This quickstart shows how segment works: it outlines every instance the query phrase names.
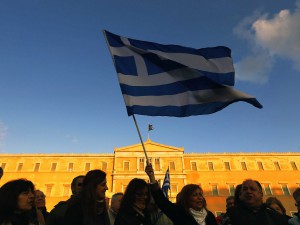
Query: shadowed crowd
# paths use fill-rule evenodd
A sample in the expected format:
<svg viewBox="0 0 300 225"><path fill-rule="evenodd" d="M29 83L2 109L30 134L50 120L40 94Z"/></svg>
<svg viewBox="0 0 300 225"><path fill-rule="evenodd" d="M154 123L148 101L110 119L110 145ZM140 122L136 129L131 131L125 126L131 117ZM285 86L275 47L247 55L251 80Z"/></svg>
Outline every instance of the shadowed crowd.
<svg viewBox="0 0 300 225"><path fill-rule="evenodd" d="M32 181L24 178L10 181L4 184L0 189L0 225L289 225L300 225L300 187L294 191L293 196L298 211L292 217L288 216L282 203L276 197L269 197L264 203L262 186L257 180L251 179L245 180L236 187L234 196L229 196L226 200L226 212L216 217L208 208L202 188L196 184L186 184L176 197L176 203L171 202L164 194L155 178L155 174L151 164L146 166L145 171L149 178L148 182L139 178L132 179L128 184L124 193L120 192L113 194L109 205L105 193L108 189L105 171L99 170L91 170L85 175L78 176L73 179L71 185L72 194L68 200L59 202L49 213L46 207L46 195L40 190L36 190ZM4 172L0 166L0 180Z"/></svg>

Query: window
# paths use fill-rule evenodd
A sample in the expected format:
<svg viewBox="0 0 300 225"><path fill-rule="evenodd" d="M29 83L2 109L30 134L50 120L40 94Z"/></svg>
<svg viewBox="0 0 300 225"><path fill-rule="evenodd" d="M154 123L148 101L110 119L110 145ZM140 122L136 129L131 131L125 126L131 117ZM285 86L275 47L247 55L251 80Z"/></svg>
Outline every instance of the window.
<svg viewBox="0 0 300 225"><path fill-rule="evenodd" d="M91 163L86 163L85 166L85 171L90 171L91 167Z"/></svg>
<svg viewBox="0 0 300 225"><path fill-rule="evenodd" d="M23 163L18 163L17 168L17 172L21 172L21 171L23 167Z"/></svg>
<svg viewBox="0 0 300 225"><path fill-rule="evenodd" d="M4 172L6 165L6 163L2 163L1 166Z"/></svg>
<svg viewBox="0 0 300 225"><path fill-rule="evenodd" d="M129 162L125 162L123 163L124 171L129 171Z"/></svg>
<svg viewBox="0 0 300 225"><path fill-rule="evenodd" d="M57 163L52 163L51 166L51 172L55 172L56 171Z"/></svg>
<svg viewBox="0 0 300 225"><path fill-rule="evenodd" d="M258 161L257 163L259 171L260 170L264 170L264 168L262 162Z"/></svg>
<svg viewBox="0 0 300 225"><path fill-rule="evenodd" d="M218 196L219 195L218 190L218 189L217 185L212 185L212 195L214 196Z"/></svg>
<svg viewBox="0 0 300 225"><path fill-rule="evenodd" d="M273 195L272 194L271 188L269 184L263 184L264 189L266 197L267 196Z"/></svg>
<svg viewBox="0 0 300 225"><path fill-rule="evenodd" d="M171 184L171 192L173 193L177 193L178 191L178 185L176 184Z"/></svg>
<svg viewBox="0 0 300 225"><path fill-rule="evenodd" d="M139 161L139 169L140 171L144 171L145 168L144 163L144 158L140 158Z"/></svg>
<svg viewBox="0 0 300 225"><path fill-rule="evenodd" d="M65 197L69 196L70 189L70 185L69 184L65 184L63 187L63 197Z"/></svg>
<svg viewBox="0 0 300 225"><path fill-rule="evenodd" d="M103 162L101 163L102 165L102 170L105 171L107 170L107 162ZM128 168L129 168L129 167L128 166Z"/></svg>
<svg viewBox="0 0 300 225"><path fill-rule="evenodd" d="M230 163L228 162L224 162L225 170L231 170L230 165Z"/></svg>
<svg viewBox="0 0 300 225"><path fill-rule="evenodd" d="M175 162L173 161L171 162L170 163L170 170L173 171L175 170Z"/></svg>
<svg viewBox="0 0 300 225"><path fill-rule="evenodd" d="M208 162L208 168L211 172L212 170L213 172L214 168L213 162Z"/></svg>
<svg viewBox="0 0 300 225"><path fill-rule="evenodd" d="M193 171L197 171L197 166L196 162L191 162L191 170Z"/></svg>
<svg viewBox="0 0 300 225"><path fill-rule="evenodd" d="M242 170L247 170L246 162L241 162L241 166Z"/></svg>
<svg viewBox="0 0 300 225"><path fill-rule="evenodd" d="M71 172L73 171L74 163L69 163L68 166L68 171Z"/></svg>
<svg viewBox="0 0 300 225"><path fill-rule="evenodd" d="M296 163L293 161L289 162L291 163L291 166L293 170L298 170ZM3 168L3 167L2 166L2 168Z"/></svg>
<svg viewBox="0 0 300 225"><path fill-rule="evenodd" d="M155 158L155 170L158 171L160 170L160 159L159 158Z"/></svg>
<svg viewBox="0 0 300 225"><path fill-rule="evenodd" d="M275 169L277 170L281 170L279 163L280 162L274 162Z"/></svg>
<svg viewBox="0 0 300 225"><path fill-rule="evenodd" d="M38 172L40 168L40 163L35 163L34 170L34 172Z"/></svg>
<svg viewBox="0 0 300 225"><path fill-rule="evenodd" d="M47 184L45 185L46 187L46 196L51 196L52 188L53 188L53 184Z"/></svg>
<svg viewBox="0 0 300 225"><path fill-rule="evenodd" d="M284 196L290 196L290 192L288 187L287 184L281 184L282 191Z"/></svg>
<svg viewBox="0 0 300 225"><path fill-rule="evenodd" d="M235 191L235 187L234 184L228 184L229 190L229 195L234 196Z"/></svg>

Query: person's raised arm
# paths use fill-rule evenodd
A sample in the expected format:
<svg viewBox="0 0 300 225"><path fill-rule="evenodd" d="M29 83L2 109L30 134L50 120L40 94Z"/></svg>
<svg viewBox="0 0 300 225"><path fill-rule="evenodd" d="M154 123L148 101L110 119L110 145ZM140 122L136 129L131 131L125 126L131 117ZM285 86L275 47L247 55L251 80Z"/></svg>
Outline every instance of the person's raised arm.
<svg viewBox="0 0 300 225"><path fill-rule="evenodd" d="M154 171L152 165L153 164L148 164L147 166L146 164L145 171L149 178L150 184L156 183Z"/></svg>

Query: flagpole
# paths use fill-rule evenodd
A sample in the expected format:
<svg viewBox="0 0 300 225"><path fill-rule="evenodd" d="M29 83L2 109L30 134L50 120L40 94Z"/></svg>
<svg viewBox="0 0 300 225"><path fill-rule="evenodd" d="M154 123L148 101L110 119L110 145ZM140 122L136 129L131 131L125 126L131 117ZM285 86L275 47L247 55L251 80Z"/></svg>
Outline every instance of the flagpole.
<svg viewBox="0 0 300 225"><path fill-rule="evenodd" d="M131 116L133 116L134 122L139 136L143 149L146 159L146 164L148 165L150 164L149 161L147 153L142 139L139 129L136 119L134 114Z"/></svg>
<svg viewBox="0 0 300 225"><path fill-rule="evenodd" d="M148 123L148 141L150 138L150 134L149 136L150 130L149 129L150 123Z"/></svg>

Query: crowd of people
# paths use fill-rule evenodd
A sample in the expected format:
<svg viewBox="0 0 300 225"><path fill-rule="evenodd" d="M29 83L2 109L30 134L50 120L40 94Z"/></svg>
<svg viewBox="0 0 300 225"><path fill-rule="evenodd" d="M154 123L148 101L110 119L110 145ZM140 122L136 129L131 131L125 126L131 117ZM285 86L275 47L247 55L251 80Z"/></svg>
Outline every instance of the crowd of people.
<svg viewBox="0 0 300 225"><path fill-rule="evenodd" d="M68 200L60 202L48 213L46 206L46 195L40 190L36 190L33 183L29 180L25 179L20 179L9 181L0 187L0 225L289 225L300 225L300 187L294 191L293 196L298 212L292 217L288 216L284 207L280 200L274 197L270 197L263 203L263 192L261 184L256 180L248 179L244 181L236 187L234 196L229 196L226 200L226 212L217 217L210 211L205 199L202 188L196 184L189 184L185 185L176 197L176 203L172 203L164 194L155 178L155 174L151 164L146 166L145 171L149 178L149 184L144 180L139 178L135 178L130 181L124 193L116 193L111 197L110 207L106 200L105 193L108 189L105 171L98 170L91 170L84 176L78 176L73 179L71 185L72 195ZM2 168L0 166L0 180L3 174Z"/></svg>

